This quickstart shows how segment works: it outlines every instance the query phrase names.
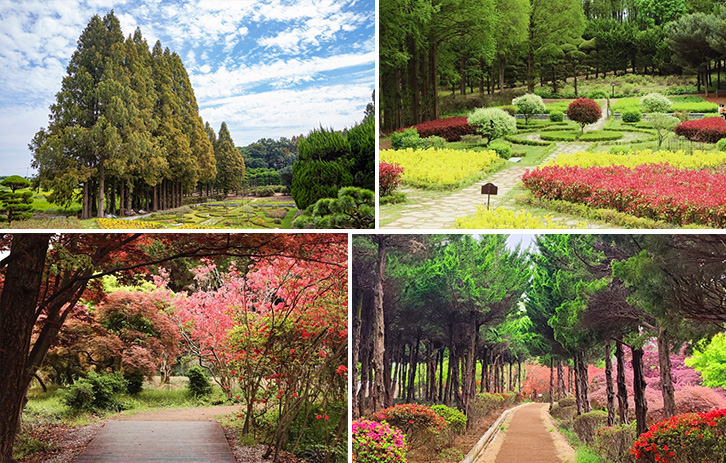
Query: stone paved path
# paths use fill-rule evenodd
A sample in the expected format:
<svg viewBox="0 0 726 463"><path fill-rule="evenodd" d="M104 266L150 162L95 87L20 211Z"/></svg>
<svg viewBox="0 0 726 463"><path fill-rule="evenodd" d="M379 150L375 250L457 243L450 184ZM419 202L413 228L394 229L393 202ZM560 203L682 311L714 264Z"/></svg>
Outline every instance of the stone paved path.
<svg viewBox="0 0 726 463"><path fill-rule="evenodd" d="M492 183L498 186L498 196L491 196L490 209L494 209L500 206L516 209L513 199L506 197L509 192L517 186L526 170L535 168L533 166L527 167L511 163L511 165L468 187L446 196L414 204L408 204L403 207L400 218L381 227L383 229L443 229L455 227L456 218L474 215L480 206L486 207L487 201L487 196L481 194L481 186L487 183ZM587 150L589 144L563 142L557 144L555 151L543 160L541 165L554 158L561 153L571 153ZM600 130L608 120L603 116L599 121L586 127L584 131ZM400 189L405 194L407 189Z"/></svg>
<svg viewBox="0 0 726 463"><path fill-rule="evenodd" d="M149 462L180 463L235 463L235 459L222 429L218 422L156 421L109 421L74 462L79 463L145 463Z"/></svg>

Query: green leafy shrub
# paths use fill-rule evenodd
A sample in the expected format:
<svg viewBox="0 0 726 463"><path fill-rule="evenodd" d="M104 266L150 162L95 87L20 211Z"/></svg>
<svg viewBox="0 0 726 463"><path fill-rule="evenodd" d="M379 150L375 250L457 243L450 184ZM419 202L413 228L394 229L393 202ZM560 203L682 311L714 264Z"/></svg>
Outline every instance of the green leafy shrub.
<svg viewBox="0 0 726 463"><path fill-rule="evenodd" d="M445 147L446 141L444 138L437 136L431 136L424 138L420 139L419 148L424 149L433 148L442 149Z"/></svg>
<svg viewBox="0 0 726 463"><path fill-rule="evenodd" d="M628 110L623 112L621 117L624 122L631 123L635 123L640 122L642 117L642 113L638 110Z"/></svg>
<svg viewBox="0 0 726 463"><path fill-rule="evenodd" d="M403 432L387 423L382 423L365 419L359 419L352 422L352 441L353 461L364 463L366 462L385 463L406 463L407 443Z"/></svg>
<svg viewBox="0 0 726 463"><path fill-rule="evenodd" d="M608 98L608 97L607 93L603 90L595 90L591 92L590 92L587 97L594 100L597 99L604 99Z"/></svg>
<svg viewBox="0 0 726 463"><path fill-rule="evenodd" d="M640 101L640 105L644 113L666 113L670 111L672 103L670 99L663 95L659 93L650 93L642 97Z"/></svg>
<svg viewBox="0 0 726 463"><path fill-rule="evenodd" d="M563 122L564 120L564 112L560 111L550 111L548 117L550 121L555 122Z"/></svg>
<svg viewBox="0 0 726 463"><path fill-rule="evenodd" d="M307 208L304 214L296 218L293 222L293 228L360 229L375 228L375 195L372 191L354 187L344 187L339 190L337 198L323 198Z"/></svg>
<svg viewBox="0 0 726 463"><path fill-rule="evenodd" d="M504 111L513 116L520 112L519 108L517 106L513 105L503 105L505 106L500 106L500 109L504 110Z"/></svg>
<svg viewBox="0 0 726 463"><path fill-rule="evenodd" d="M600 131L594 130L582 134L579 138L580 141L588 141L592 142L617 140L623 137L623 133L614 131Z"/></svg>
<svg viewBox="0 0 726 463"><path fill-rule="evenodd" d="M636 422L610 427L605 427L598 430L592 441L591 447L600 457L614 462L629 463L633 461L633 457L630 454L630 450L637 437Z"/></svg>
<svg viewBox="0 0 726 463"><path fill-rule="evenodd" d="M414 128L409 128L399 132L394 132L391 136L391 140L392 148L397 150L410 148L415 149L419 148L421 141L421 139L416 129Z"/></svg>
<svg viewBox="0 0 726 463"><path fill-rule="evenodd" d="M542 132L539 137L543 140L552 141L564 141L568 142L577 140L580 134L580 133L573 131L561 130L563 131L552 131Z"/></svg>
<svg viewBox="0 0 726 463"><path fill-rule="evenodd" d="M726 138L719 140L716 144L717 149L721 151L726 151Z"/></svg>
<svg viewBox="0 0 726 463"><path fill-rule="evenodd" d="M472 144L477 145L483 143L483 139L482 136L478 135L464 135L461 137L461 141L468 144Z"/></svg>
<svg viewBox="0 0 726 463"><path fill-rule="evenodd" d="M486 140L487 146L492 140L517 132L516 119L502 110L497 108L479 108L472 113L468 118L468 123L478 131Z"/></svg>
<svg viewBox="0 0 726 463"><path fill-rule="evenodd" d="M593 411L577 416L573 422L573 430L581 441L587 444L589 444L597 433L597 430L607 423L607 412L602 410L593 410Z"/></svg>
<svg viewBox="0 0 726 463"><path fill-rule="evenodd" d="M134 372L136 373L128 373L124 374L124 378L127 384L127 393L134 395L140 393L143 389L143 385L144 377L143 373Z"/></svg>
<svg viewBox="0 0 726 463"><path fill-rule="evenodd" d="M518 108L518 112L524 115L525 119L525 122L528 122L530 115L536 114L545 113L546 108L541 96L529 93L513 99L512 104Z"/></svg>
<svg viewBox="0 0 726 463"><path fill-rule="evenodd" d="M113 410L118 411L124 408L119 396L127 391L127 384L122 374L118 372L107 374L100 374L90 371L85 378L81 378L74 383L67 391L62 399L63 403L76 410L84 410L88 411L101 410Z"/></svg>
<svg viewBox="0 0 726 463"><path fill-rule="evenodd" d="M442 404L434 405L430 408L445 420L448 427L459 433L463 432L466 428L467 418L465 414L458 410Z"/></svg>
<svg viewBox="0 0 726 463"><path fill-rule="evenodd" d="M511 145L501 142L495 142L490 144L489 148L497 153L500 157L504 159L508 159L512 156L511 151Z"/></svg>
<svg viewBox="0 0 726 463"><path fill-rule="evenodd" d="M353 186L359 187L369 190L374 190L375 186L375 150L376 144L375 121L375 117L368 117L363 121L346 132L346 138L350 147L350 156L352 160Z"/></svg>
<svg viewBox="0 0 726 463"><path fill-rule="evenodd" d="M206 397L212 392L212 388L210 380L205 369L200 366L192 366L187 372L187 377L189 378L188 389L190 395L194 397Z"/></svg>

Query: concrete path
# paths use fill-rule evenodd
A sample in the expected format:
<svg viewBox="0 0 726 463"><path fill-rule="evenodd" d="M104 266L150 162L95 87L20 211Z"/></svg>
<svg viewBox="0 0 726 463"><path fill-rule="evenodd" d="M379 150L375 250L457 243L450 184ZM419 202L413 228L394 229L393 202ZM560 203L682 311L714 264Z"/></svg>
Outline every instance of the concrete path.
<svg viewBox="0 0 726 463"><path fill-rule="evenodd" d="M475 463L556 463L575 462L574 451L554 427L548 415L548 404L532 403L523 406L515 410L510 418L504 423L503 430L497 436L479 456Z"/></svg>
<svg viewBox="0 0 726 463"><path fill-rule="evenodd" d="M218 422L154 421L110 421L102 429L75 461L79 463L134 463L138 462L173 463L179 462L190 463L235 463L235 459L222 429Z"/></svg>

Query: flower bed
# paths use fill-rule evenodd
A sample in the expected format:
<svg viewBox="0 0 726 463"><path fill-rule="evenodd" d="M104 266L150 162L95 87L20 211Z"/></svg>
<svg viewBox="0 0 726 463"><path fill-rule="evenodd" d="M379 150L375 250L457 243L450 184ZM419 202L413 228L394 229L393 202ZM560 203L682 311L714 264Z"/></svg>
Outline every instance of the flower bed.
<svg viewBox="0 0 726 463"><path fill-rule="evenodd" d="M416 130L421 138L433 136L439 136L450 142L455 141L459 141L463 135L470 135L477 134L476 129L468 124L467 117L454 117L434 120L426 122L413 126ZM401 132L405 129L399 129L398 132Z"/></svg>
<svg viewBox="0 0 726 463"><path fill-rule="evenodd" d="M550 229L567 228L569 227L559 226L548 217L543 219L535 217L530 213L526 211L516 211L501 207L492 210L488 210L484 207L480 206L474 216L470 216L456 219L456 229Z"/></svg>
<svg viewBox="0 0 726 463"><path fill-rule="evenodd" d="M714 143L718 142L721 138L726 138L726 120L718 116L716 117L710 117L702 119L685 121L678 124L674 130L676 134L683 136L690 140L699 142Z"/></svg>
<svg viewBox="0 0 726 463"><path fill-rule="evenodd" d="M444 418L436 413L432 408L426 406L415 404L400 404L380 411L375 414L373 418L383 421L396 427L403 431L410 448L415 448L424 446L441 447L444 442L440 442L439 438L441 434L446 428L447 424Z"/></svg>
<svg viewBox="0 0 726 463"><path fill-rule="evenodd" d="M500 158L495 151L479 151L444 149L436 149L432 148L424 150L381 150L379 156L381 162L393 163L397 164L405 169L401 179L403 184L426 189L451 189L470 185L487 173L503 165L505 161Z"/></svg>
<svg viewBox="0 0 726 463"><path fill-rule="evenodd" d="M664 463L687 462L713 462L722 461L726 451L726 408L705 413L677 415L654 425L637 439L630 452L638 462L659 462Z"/></svg>
<svg viewBox="0 0 726 463"><path fill-rule="evenodd" d="M583 168L576 166L546 166L527 172L523 177L524 186L538 198L553 199L586 204L593 207L613 209L640 217L644 217L682 225L689 224L700 224L722 228L726 227L726 173L707 170L682 170L666 164L640 165L633 168L617 166Z"/></svg>
<svg viewBox="0 0 726 463"><path fill-rule="evenodd" d="M104 229L157 229L162 228L161 224L153 222L148 222L136 220L132 221L128 220L104 218L98 218L97 221L98 227Z"/></svg>
<svg viewBox="0 0 726 463"><path fill-rule="evenodd" d="M558 154L556 159L548 162L549 165L586 167L620 165L631 167L648 164L661 164L665 163L677 168L688 169L718 168L726 164L726 152L714 151L704 151L696 150L691 154L687 154L683 151L664 151L643 150L639 151L632 151L621 154L607 153L602 152L596 153L588 152L566 153Z"/></svg>

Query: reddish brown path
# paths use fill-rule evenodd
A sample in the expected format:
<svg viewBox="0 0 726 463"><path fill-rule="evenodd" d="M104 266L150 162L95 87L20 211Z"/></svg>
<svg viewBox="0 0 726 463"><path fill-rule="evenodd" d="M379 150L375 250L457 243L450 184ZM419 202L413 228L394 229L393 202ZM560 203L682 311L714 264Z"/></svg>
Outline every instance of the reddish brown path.
<svg viewBox="0 0 726 463"><path fill-rule="evenodd" d="M109 421L74 462L79 463L146 463L150 462L161 463L235 463L235 459L221 426L217 422L205 421Z"/></svg>
<svg viewBox="0 0 726 463"><path fill-rule="evenodd" d="M541 417L542 407L548 407L548 404L529 404L514 410L509 426L506 430L501 448L496 458L496 463L563 463L557 455L553 439Z"/></svg>

